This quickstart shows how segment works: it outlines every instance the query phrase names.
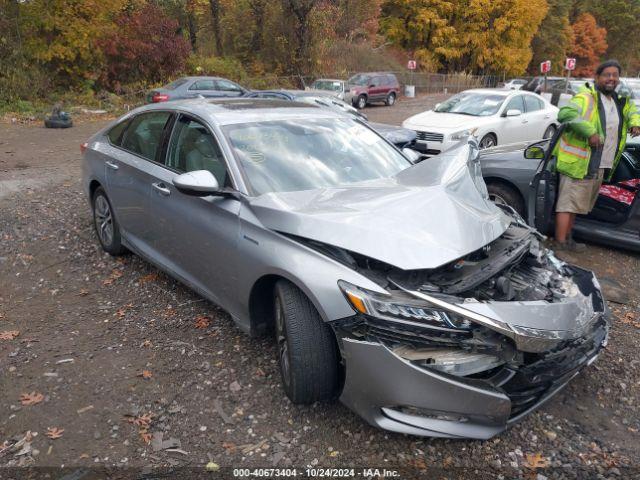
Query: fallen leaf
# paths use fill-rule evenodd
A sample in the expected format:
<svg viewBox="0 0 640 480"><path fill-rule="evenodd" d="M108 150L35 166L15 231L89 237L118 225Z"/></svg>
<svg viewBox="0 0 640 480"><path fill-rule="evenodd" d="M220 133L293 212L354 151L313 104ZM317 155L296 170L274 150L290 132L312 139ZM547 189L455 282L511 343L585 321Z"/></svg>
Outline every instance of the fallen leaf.
<svg viewBox="0 0 640 480"><path fill-rule="evenodd" d="M234 443L228 442L223 442L222 445L222 447L230 453L234 453L237 449L237 447Z"/></svg>
<svg viewBox="0 0 640 480"><path fill-rule="evenodd" d="M144 379L148 379L152 378L153 374L151 371L147 370L143 370L138 376L140 376Z"/></svg>
<svg viewBox="0 0 640 480"><path fill-rule="evenodd" d="M79 459L86 459L90 458L90 455L86 453L84 453L79 456Z"/></svg>
<svg viewBox="0 0 640 480"><path fill-rule="evenodd" d="M92 405L88 405L90 406L87 406L77 410L77 414L81 414L93 409L95 407Z"/></svg>
<svg viewBox="0 0 640 480"><path fill-rule="evenodd" d="M258 377L266 377L266 374L259 366L256 370L255 375Z"/></svg>
<svg viewBox="0 0 640 480"><path fill-rule="evenodd" d="M4 332L0 332L0 340L12 340L17 337L19 336L19 331L2 331Z"/></svg>
<svg viewBox="0 0 640 480"><path fill-rule="evenodd" d="M80 296L85 296L89 294L89 291L86 289L81 289L78 293L77 295Z"/></svg>
<svg viewBox="0 0 640 480"><path fill-rule="evenodd" d="M149 413L136 417L128 417L127 420L130 423L132 423L138 426L144 427L148 427L151 423L152 421L153 415Z"/></svg>
<svg viewBox="0 0 640 480"><path fill-rule="evenodd" d="M339 455L339 452L334 450L333 452L332 450L329 454L330 457L335 457Z"/></svg>
<svg viewBox="0 0 640 480"><path fill-rule="evenodd" d="M526 454L525 458L525 462L524 464L525 468L533 469L544 468L548 466L549 462L547 458L542 456L539 452L533 455L531 454Z"/></svg>
<svg viewBox="0 0 640 480"><path fill-rule="evenodd" d="M147 429L140 429L139 432L139 434L141 438L146 444L150 444L152 439L152 435L153 434L149 433Z"/></svg>
<svg viewBox="0 0 640 480"><path fill-rule="evenodd" d="M123 272L122 271L117 269L113 269L109 277L103 281L103 285L107 286L113 284L114 281L119 278L123 276Z"/></svg>
<svg viewBox="0 0 640 480"><path fill-rule="evenodd" d="M148 347L152 346L152 342L149 340L145 340L142 344L143 347Z"/></svg>
<svg viewBox="0 0 640 480"><path fill-rule="evenodd" d="M138 283L143 284L148 282L155 281L158 279L159 275L157 272L155 272L143 276L139 278Z"/></svg>
<svg viewBox="0 0 640 480"><path fill-rule="evenodd" d="M30 393L25 393L21 394L20 399L22 405L32 405L37 404L43 401L44 397L41 393L38 393L34 391Z"/></svg>
<svg viewBox="0 0 640 480"><path fill-rule="evenodd" d="M220 467L217 463L211 461L207 463L205 467L206 471L212 472L217 471L221 468Z"/></svg>
<svg viewBox="0 0 640 480"><path fill-rule="evenodd" d="M208 328L210 324L210 320L205 316L198 316L196 319L195 324L195 328L202 329Z"/></svg>
<svg viewBox="0 0 640 480"><path fill-rule="evenodd" d="M64 430L65 429L59 429L56 427L48 427L46 432L45 434L48 438L53 439L58 439L62 437Z"/></svg>
<svg viewBox="0 0 640 480"><path fill-rule="evenodd" d="M447 456L443 461L443 467L446 468L447 468L453 464L453 459L451 456Z"/></svg>

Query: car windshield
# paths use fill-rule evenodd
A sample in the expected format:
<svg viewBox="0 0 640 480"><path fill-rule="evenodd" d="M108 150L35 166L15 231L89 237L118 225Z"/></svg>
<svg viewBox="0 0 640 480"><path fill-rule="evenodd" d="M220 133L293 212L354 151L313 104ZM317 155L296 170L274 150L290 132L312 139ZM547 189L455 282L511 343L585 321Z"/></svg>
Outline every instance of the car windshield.
<svg viewBox="0 0 640 480"><path fill-rule="evenodd" d="M359 74L352 76L348 81L348 83L352 85L364 86L368 86L370 82L371 77L367 75Z"/></svg>
<svg viewBox="0 0 640 480"><path fill-rule="evenodd" d="M313 89L321 90L334 91L338 92L342 90L340 81L322 80L316 80L312 85Z"/></svg>
<svg viewBox="0 0 640 480"><path fill-rule="evenodd" d="M253 194L257 196L271 192L299 191L343 186L359 182L390 177L411 166L411 162L369 128L349 118L340 119L329 118L325 119L299 119L227 125L223 130L245 175Z"/></svg>
<svg viewBox="0 0 640 480"><path fill-rule="evenodd" d="M163 89L168 90L173 90L184 84L188 82L188 79L184 78L180 78L182 79L178 79L173 82L169 84L164 86Z"/></svg>
<svg viewBox="0 0 640 480"><path fill-rule="evenodd" d="M471 93L463 92L452 97L439 105L434 111L441 112L454 113L473 116L488 116L497 113L504 101L505 97L501 95L494 95L483 93Z"/></svg>

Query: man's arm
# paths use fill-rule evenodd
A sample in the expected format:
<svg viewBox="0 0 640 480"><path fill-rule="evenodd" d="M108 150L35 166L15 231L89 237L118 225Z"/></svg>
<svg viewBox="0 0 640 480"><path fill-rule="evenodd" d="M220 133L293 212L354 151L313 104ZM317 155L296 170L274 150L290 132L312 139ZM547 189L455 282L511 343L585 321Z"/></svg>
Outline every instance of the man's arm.
<svg viewBox="0 0 640 480"><path fill-rule="evenodd" d="M590 94L581 92L575 95L568 104L562 107L559 111L557 119L561 123L566 123L572 131L582 138L589 140L590 145L597 148L602 144L602 140L596 129L588 119L590 112L595 107L593 98ZM582 111L586 111L586 116L582 116Z"/></svg>
<svg viewBox="0 0 640 480"><path fill-rule="evenodd" d="M629 133L634 137L640 135L640 113L637 108L636 104L630 99L626 99L629 103L629 107L626 120L629 126Z"/></svg>

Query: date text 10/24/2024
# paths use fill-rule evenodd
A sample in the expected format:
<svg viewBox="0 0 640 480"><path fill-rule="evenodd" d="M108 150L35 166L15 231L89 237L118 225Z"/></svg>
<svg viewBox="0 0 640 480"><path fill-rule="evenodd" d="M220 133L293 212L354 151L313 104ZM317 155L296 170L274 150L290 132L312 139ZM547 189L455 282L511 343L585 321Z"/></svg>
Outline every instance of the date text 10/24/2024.
<svg viewBox="0 0 640 480"><path fill-rule="evenodd" d="M326 468L317 467L313 468L256 468L252 469L244 468L233 468L233 476L237 478L248 477L261 477L265 478L286 477L321 478L319 477L332 478L361 478L365 479L382 478L400 478L399 472L395 470L372 468Z"/></svg>

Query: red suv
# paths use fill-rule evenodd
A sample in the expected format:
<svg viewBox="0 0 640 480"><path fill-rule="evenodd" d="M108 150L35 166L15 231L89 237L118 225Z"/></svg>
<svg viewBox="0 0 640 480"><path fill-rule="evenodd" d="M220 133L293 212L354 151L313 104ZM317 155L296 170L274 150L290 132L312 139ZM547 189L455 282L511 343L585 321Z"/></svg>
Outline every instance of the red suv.
<svg viewBox="0 0 640 480"><path fill-rule="evenodd" d="M393 105L398 97L400 92L400 85L395 75L390 73L376 72L370 72L368 73L359 73L351 77L348 81L348 91L345 97L345 101L350 101L357 108L362 109L369 103L380 101L385 103L389 106Z"/></svg>

